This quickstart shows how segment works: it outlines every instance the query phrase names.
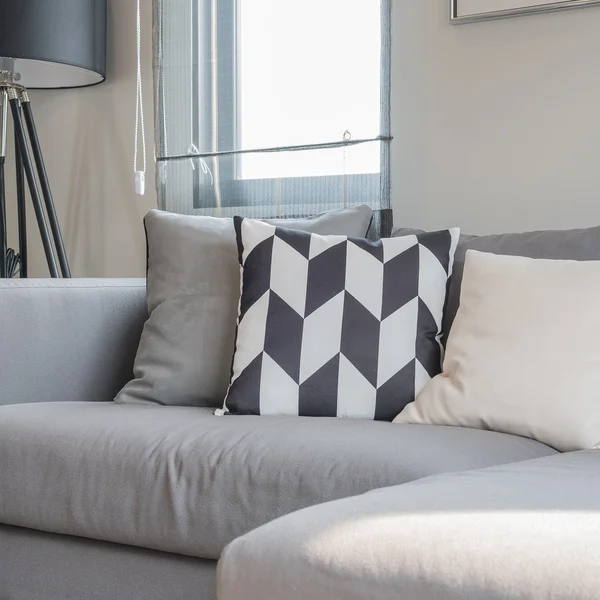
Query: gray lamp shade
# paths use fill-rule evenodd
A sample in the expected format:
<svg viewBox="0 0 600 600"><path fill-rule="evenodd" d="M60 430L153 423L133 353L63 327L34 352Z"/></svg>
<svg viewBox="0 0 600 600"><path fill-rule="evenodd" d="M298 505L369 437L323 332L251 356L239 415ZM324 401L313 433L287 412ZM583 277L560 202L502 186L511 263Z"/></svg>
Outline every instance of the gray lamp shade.
<svg viewBox="0 0 600 600"><path fill-rule="evenodd" d="M11 71L20 75L19 83L29 88L68 88L89 86L104 82L106 70L106 0L0 0L0 70Z"/></svg>

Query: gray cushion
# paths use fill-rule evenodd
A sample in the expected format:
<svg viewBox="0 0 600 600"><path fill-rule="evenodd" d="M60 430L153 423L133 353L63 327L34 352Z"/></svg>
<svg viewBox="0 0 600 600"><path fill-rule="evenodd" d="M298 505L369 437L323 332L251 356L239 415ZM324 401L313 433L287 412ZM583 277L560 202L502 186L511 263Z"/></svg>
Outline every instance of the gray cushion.
<svg viewBox="0 0 600 600"><path fill-rule="evenodd" d="M216 561L207 560L75 537L53 534L26 529L0 525L0 599L5 600L216 600Z"/></svg>
<svg viewBox="0 0 600 600"><path fill-rule="evenodd" d="M600 260L600 227L566 230L553 230L480 236L462 235L455 255L454 272L450 282L444 321L444 332L448 333L459 306L460 294L460 288L464 267L466 251L472 249L477 251L503 255L522 256L532 258L567 260ZM395 228L392 233L393 237L413 234L422 232L422 230L403 228Z"/></svg>
<svg viewBox="0 0 600 600"><path fill-rule="evenodd" d="M122 403L153 403L188 406L221 406L227 390L233 353L237 313L240 291L240 273L233 219L177 215L153 210L145 218L148 248L148 276L147 289L150 318L145 325L134 366L135 378L115 399ZM364 237L370 224L373 212L366 205L331 211L305 219L273 220L273 224L323 234L336 234Z"/></svg>
<svg viewBox="0 0 600 600"><path fill-rule="evenodd" d="M280 597L289 600L392 600L596 600L599 596L600 570L600 451L559 455L491 469L438 476L303 510L270 523L233 542L225 551L219 565L219 600L260 600Z"/></svg>
<svg viewBox="0 0 600 600"><path fill-rule="evenodd" d="M0 523L121 543L205 558L218 558L225 545L240 535L286 513L321 502L359 494L378 487L394 485L435 473L486 466L553 454L553 450L537 442L523 438L472 429L406 425L327 418L227 416L215 417L208 408L121 405L113 403L60 403L0 407Z"/></svg>
<svg viewBox="0 0 600 600"><path fill-rule="evenodd" d="M143 325L148 316L145 298L145 281L141 279L76 279L62 280L34 279L0 279L0 405L7 404L84 400L89 401L112 401L115 394L133 377L133 364Z"/></svg>

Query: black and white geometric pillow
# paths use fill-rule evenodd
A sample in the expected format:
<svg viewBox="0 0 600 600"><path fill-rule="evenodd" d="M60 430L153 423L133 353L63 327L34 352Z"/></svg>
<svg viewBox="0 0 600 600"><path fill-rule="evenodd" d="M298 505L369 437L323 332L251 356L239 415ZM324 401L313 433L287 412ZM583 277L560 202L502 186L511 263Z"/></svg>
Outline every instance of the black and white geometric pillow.
<svg viewBox="0 0 600 600"><path fill-rule="evenodd" d="M392 420L411 402L429 380L441 371L441 324L447 285L459 236L458 229L387 239L372 243L364 239L319 235L280 228L255 220L234 218L242 273L242 290L231 382L223 411L235 414L315 416Z"/></svg>

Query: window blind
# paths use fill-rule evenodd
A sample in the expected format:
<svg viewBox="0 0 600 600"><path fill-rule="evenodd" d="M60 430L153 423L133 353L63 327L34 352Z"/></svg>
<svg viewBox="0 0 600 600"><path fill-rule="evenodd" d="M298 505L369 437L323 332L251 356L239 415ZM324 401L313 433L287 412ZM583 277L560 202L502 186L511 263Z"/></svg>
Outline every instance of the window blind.
<svg viewBox="0 0 600 600"><path fill-rule="evenodd" d="M161 208L178 213L216 216L279 217L304 216L325 210L365 203L376 211L371 236L388 235L392 226L389 188L390 104L390 0L285 0L155 0L155 26L154 30L158 185Z"/></svg>

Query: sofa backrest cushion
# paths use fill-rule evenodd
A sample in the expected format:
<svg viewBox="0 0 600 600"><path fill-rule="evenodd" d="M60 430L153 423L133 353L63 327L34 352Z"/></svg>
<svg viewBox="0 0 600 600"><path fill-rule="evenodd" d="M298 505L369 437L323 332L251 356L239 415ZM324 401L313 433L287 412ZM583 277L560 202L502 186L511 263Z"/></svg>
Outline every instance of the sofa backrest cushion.
<svg viewBox="0 0 600 600"><path fill-rule="evenodd" d="M466 253L469 249L495 254L559 260L600 260L600 227L565 230L552 230L479 236L469 235L461 235L455 257L453 274L450 280L443 326L445 337L447 337L459 306L460 292ZM421 232L422 230L398 227L393 230L392 237L410 235Z"/></svg>
<svg viewBox="0 0 600 600"><path fill-rule="evenodd" d="M66 401L111 401L116 393L133 375L133 361L147 313L145 298L145 281L140 279L0 279L0 405Z"/></svg>

